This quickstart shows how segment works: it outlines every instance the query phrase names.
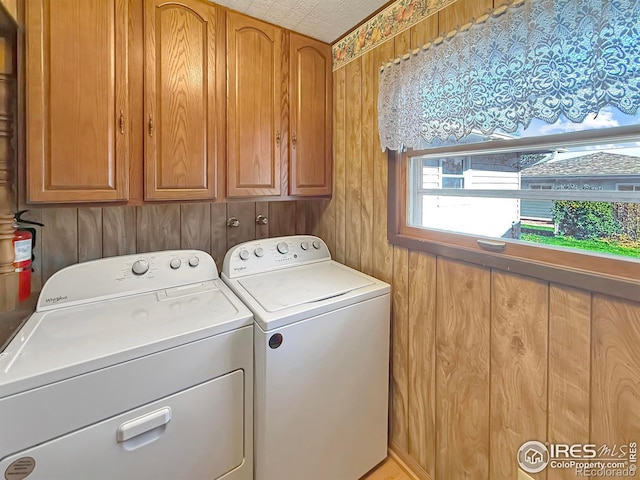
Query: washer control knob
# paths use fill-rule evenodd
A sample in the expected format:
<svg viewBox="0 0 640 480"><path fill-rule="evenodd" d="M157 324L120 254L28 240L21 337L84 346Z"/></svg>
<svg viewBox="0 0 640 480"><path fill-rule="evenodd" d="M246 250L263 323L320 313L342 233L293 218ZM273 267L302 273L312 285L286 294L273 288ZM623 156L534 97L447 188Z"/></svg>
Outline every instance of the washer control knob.
<svg viewBox="0 0 640 480"><path fill-rule="evenodd" d="M200 261L199 258L200 257L194 256L190 258L188 262L190 267L196 267L198 266Z"/></svg>
<svg viewBox="0 0 640 480"><path fill-rule="evenodd" d="M281 242L277 244L277 249L279 253L283 254L287 254L289 250L288 244L285 242Z"/></svg>
<svg viewBox="0 0 640 480"><path fill-rule="evenodd" d="M179 258L174 258L170 261L170 265L171 269L176 270L179 268L180 268L182 262L181 261Z"/></svg>
<svg viewBox="0 0 640 480"><path fill-rule="evenodd" d="M250 258L250 254L248 250L244 249L239 252L239 256L241 260L245 261L249 259Z"/></svg>
<svg viewBox="0 0 640 480"><path fill-rule="evenodd" d="M305 251L309 249L309 243L305 241L301 243L301 247L303 251L304 249Z"/></svg>
<svg viewBox="0 0 640 480"><path fill-rule="evenodd" d="M143 275L148 272L149 268L149 264L148 261L144 260L138 260L133 263L132 268L132 272L136 275Z"/></svg>
<svg viewBox="0 0 640 480"><path fill-rule="evenodd" d="M257 247L254 252L255 256L258 257L263 257L264 253L264 251L262 247Z"/></svg>
<svg viewBox="0 0 640 480"><path fill-rule="evenodd" d="M315 240L312 242L313 248L317 250L321 248L321 242L317 240Z"/></svg>

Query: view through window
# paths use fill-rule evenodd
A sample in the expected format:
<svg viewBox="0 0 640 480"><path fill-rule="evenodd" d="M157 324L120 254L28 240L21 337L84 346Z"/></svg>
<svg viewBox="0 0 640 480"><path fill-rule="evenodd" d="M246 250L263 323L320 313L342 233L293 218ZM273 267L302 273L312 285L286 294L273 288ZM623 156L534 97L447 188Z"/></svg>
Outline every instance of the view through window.
<svg viewBox="0 0 640 480"><path fill-rule="evenodd" d="M620 127L640 124L640 115L628 116L611 107L587 117L580 125L561 118L553 125L537 120L512 135L501 133L490 135L475 133L461 141L451 140L409 154L408 197L407 223L412 226L487 237L500 238L630 257L640 257L640 137L632 136L622 139L617 133ZM599 130L599 140L595 143L573 133ZM519 139L525 140L526 148L519 150L501 147ZM540 147L536 147L536 139L544 139ZM559 140L556 146L551 138Z"/></svg>

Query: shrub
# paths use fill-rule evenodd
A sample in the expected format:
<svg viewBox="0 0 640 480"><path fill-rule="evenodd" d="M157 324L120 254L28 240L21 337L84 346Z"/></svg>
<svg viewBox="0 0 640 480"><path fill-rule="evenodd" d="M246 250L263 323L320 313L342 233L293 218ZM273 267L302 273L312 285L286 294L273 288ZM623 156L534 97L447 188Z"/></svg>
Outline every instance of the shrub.
<svg viewBox="0 0 640 480"><path fill-rule="evenodd" d="M575 201L554 201L552 210L553 214L553 218L559 235L570 236L579 239L590 239L609 238L622 232L619 224L616 220L613 203L603 202Z"/></svg>
<svg viewBox="0 0 640 480"><path fill-rule="evenodd" d="M614 203L614 216L620 227L620 233L632 241L636 241L640 240L640 204L628 203Z"/></svg>

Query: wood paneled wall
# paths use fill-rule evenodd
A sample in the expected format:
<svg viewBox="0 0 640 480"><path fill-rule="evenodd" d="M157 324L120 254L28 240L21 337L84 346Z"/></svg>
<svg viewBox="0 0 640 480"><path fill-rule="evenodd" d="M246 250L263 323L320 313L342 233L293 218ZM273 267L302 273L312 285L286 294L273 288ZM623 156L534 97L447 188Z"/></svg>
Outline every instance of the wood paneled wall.
<svg viewBox="0 0 640 480"><path fill-rule="evenodd" d="M492 4L492 0L462 0L334 72L334 199L312 202L307 219L314 233L326 239L335 259L392 283L392 364L390 426L390 445L428 479L515 480L517 476L516 451L524 441L624 443L640 439L640 305L588 292L441 257L432 256L388 245L386 234L387 194L387 158L378 145L376 101L379 64L485 12ZM549 470L534 477L548 480L575 478L574 472Z"/></svg>
<svg viewBox="0 0 640 480"><path fill-rule="evenodd" d="M307 233L306 219L308 211L314 211L310 201L284 202L240 203L221 204L217 203L199 203L127 206L96 208L46 208L30 210L23 218L45 223L45 228L37 227L32 291L37 291L48 278L59 269L75 263L111 256L167 249L199 249L211 253L220 269L227 249L236 244L257 238ZM228 217L237 217L241 225L235 229L227 227ZM268 225L257 225L255 220L259 213L270 219Z"/></svg>

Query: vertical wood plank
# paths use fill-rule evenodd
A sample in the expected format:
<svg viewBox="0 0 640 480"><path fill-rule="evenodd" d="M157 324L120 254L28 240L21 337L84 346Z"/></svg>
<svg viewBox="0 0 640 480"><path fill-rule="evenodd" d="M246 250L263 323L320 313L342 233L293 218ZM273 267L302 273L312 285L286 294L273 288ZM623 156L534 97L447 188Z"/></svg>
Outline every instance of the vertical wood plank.
<svg viewBox="0 0 640 480"><path fill-rule="evenodd" d="M408 409L408 361L409 323L408 319L409 297L409 279L408 250L397 247L394 251L392 318L392 349L391 412L390 419L391 423L390 436L391 443L397 448L408 451L408 430L409 426Z"/></svg>
<svg viewBox="0 0 640 480"><path fill-rule="evenodd" d="M313 199L315 200L298 201L296 214L297 220L296 232L299 234L305 234L314 235L324 240L328 247L330 252L332 252L330 242L327 237L333 229L329 230L328 226L324 218L325 211L330 201L325 199ZM336 226L334 222L332 226Z"/></svg>
<svg viewBox="0 0 640 480"><path fill-rule="evenodd" d="M42 234L42 280L43 284L48 280L51 275L64 267L78 262L78 212L77 208L54 208L54 209L42 209L42 221L45 225Z"/></svg>
<svg viewBox="0 0 640 480"><path fill-rule="evenodd" d="M377 68L374 64L374 51L369 51L362 58L362 124L361 191L361 215L360 262L360 268L364 273L373 274L373 209L374 167L373 158L376 132L374 132L374 116L377 94L374 90L374 77L378 73Z"/></svg>
<svg viewBox="0 0 640 480"><path fill-rule="evenodd" d="M222 268L224 257L227 250L227 224L227 205L222 203L213 203L211 206L210 228L211 232L211 253L216 263L219 272Z"/></svg>
<svg viewBox="0 0 640 480"><path fill-rule="evenodd" d="M137 230L136 213L136 207L128 206L120 206L116 207L107 207L103 209L103 239L102 243L103 249L102 256L107 257L130 254L136 253Z"/></svg>
<svg viewBox="0 0 640 480"><path fill-rule="evenodd" d="M420 48L427 43L438 36L439 29L438 28L438 22L439 16L438 14L434 14L419 22L411 27L411 46L413 49Z"/></svg>
<svg viewBox="0 0 640 480"><path fill-rule="evenodd" d="M296 204L300 202L269 202L269 237L276 237L292 235L296 235Z"/></svg>
<svg viewBox="0 0 640 480"><path fill-rule="evenodd" d="M239 227L227 228L227 250L236 245L256 238L256 226L255 222L256 210L256 203L231 203L227 205L227 218L236 217L240 223Z"/></svg>
<svg viewBox="0 0 640 480"><path fill-rule="evenodd" d="M640 436L640 343L640 303L634 303L594 294L593 298L592 363L591 406L591 443L613 445L627 444L632 441L637 443Z"/></svg>
<svg viewBox="0 0 640 480"><path fill-rule="evenodd" d="M314 202L307 200L301 200L294 202L296 203L295 210L295 228L296 234L305 234L310 233L310 225L315 221L320 223L320 218L314 219L307 218L310 216L309 209L310 202Z"/></svg>
<svg viewBox="0 0 640 480"><path fill-rule="evenodd" d="M408 29L398 34L394 39L395 41L395 57L401 56L411 50L411 31L412 30Z"/></svg>
<svg viewBox="0 0 640 480"><path fill-rule="evenodd" d="M547 441L547 399L549 295L548 283L517 275L492 271L491 310L492 314L491 333L491 454L490 479L509 479L517 477L516 456L518 450L523 443L530 440ZM546 479L546 470L532 477L539 479Z"/></svg>
<svg viewBox="0 0 640 480"><path fill-rule="evenodd" d="M325 240L327 233L321 220L324 209L327 204L327 200L316 200L307 202L306 211L306 225L308 233L319 237Z"/></svg>
<svg viewBox="0 0 640 480"><path fill-rule="evenodd" d="M345 116L346 112L345 103L345 93L346 67L342 67L334 73L334 186L334 194L335 206L334 210L335 222L335 238L334 259L339 262L344 263L346 259L346 201L345 197L346 183L345 157L346 153L346 143Z"/></svg>
<svg viewBox="0 0 640 480"><path fill-rule="evenodd" d="M456 479L489 480L489 445L490 311L490 271L484 268L438 258L437 265L436 392L436 473L433 479Z"/></svg>
<svg viewBox="0 0 640 480"><path fill-rule="evenodd" d="M373 252L373 272L376 277L387 282L391 281L393 273L393 249L387 239L387 206L388 162L387 153L381 150L378 134L377 106L374 116L374 144L373 148L374 154L374 195ZM394 41L392 40L383 44L374 50L374 72L373 91L377 92L379 83L377 67L383 62L385 62L393 56L394 48Z"/></svg>
<svg viewBox="0 0 640 480"><path fill-rule="evenodd" d="M78 208L78 261L81 262L102 258L103 246L102 244L103 238L102 208Z"/></svg>
<svg viewBox="0 0 640 480"><path fill-rule="evenodd" d="M454 29L476 18L485 13L493 7L493 0L458 0L458 1L443 9L438 13L439 19L439 34L444 35Z"/></svg>
<svg viewBox="0 0 640 480"><path fill-rule="evenodd" d="M185 204L181 205L181 231L180 248L185 249L196 249L211 253L211 236L210 207L210 203L195 203L193 204Z"/></svg>
<svg viewBox="0 0 640 480"><path fill-rule="evenodd" d="M346 245L345 254L345 263L352 268L360 269L361 219L361 180L362 168L361 164L362 144L361 132L362 128L362 56L346 65L346 146L345 169L346 181L345 204L346 211L345 218L346 223L345 240Z"/></svg>
<svg viewBox="0 0 640 480"><path fill-rule="evenodd" d="M564 443L568 444L589 443L589 434L591 327L591 296L588 292L557 285L551 285L549 295L549 388L548 411L548 440L553 443ZM572 480L577 477L573 469L549 469L548 480Z"/></svg>
<svg viewBox="0 0 640 480"><path fill-rule="evenodd" d="M431 477L435 479L435 450L436 446L435 427L435 382L436 374L435 349L436 327L436 257L415 252L409 252L409 264L408 291L409 299L408 326L409 336L408 356L409 394L408 424L409 436L408 453Z"/></svg>
<svg viewBox="0 0 640 480"><path fill-rule="evenodd" d="M255 205L254 221L255 227L255 236L254 238L258 239L267 238L273 235L270 235L271 223L270 225L271 220L269 212L269 202L257 202ZM268 219L268 223L265 225L257 224L256 220L258 215L262 215Z"/></svg>
<svg viewBox="0 0 640 480"><path fill-rule="evenodd" d="M179 249L181 236L180 227L180 204L167 204L165 205L146 205L137 207L136 217L137 225L137 252L140 253L164 250Z"/></svg>

